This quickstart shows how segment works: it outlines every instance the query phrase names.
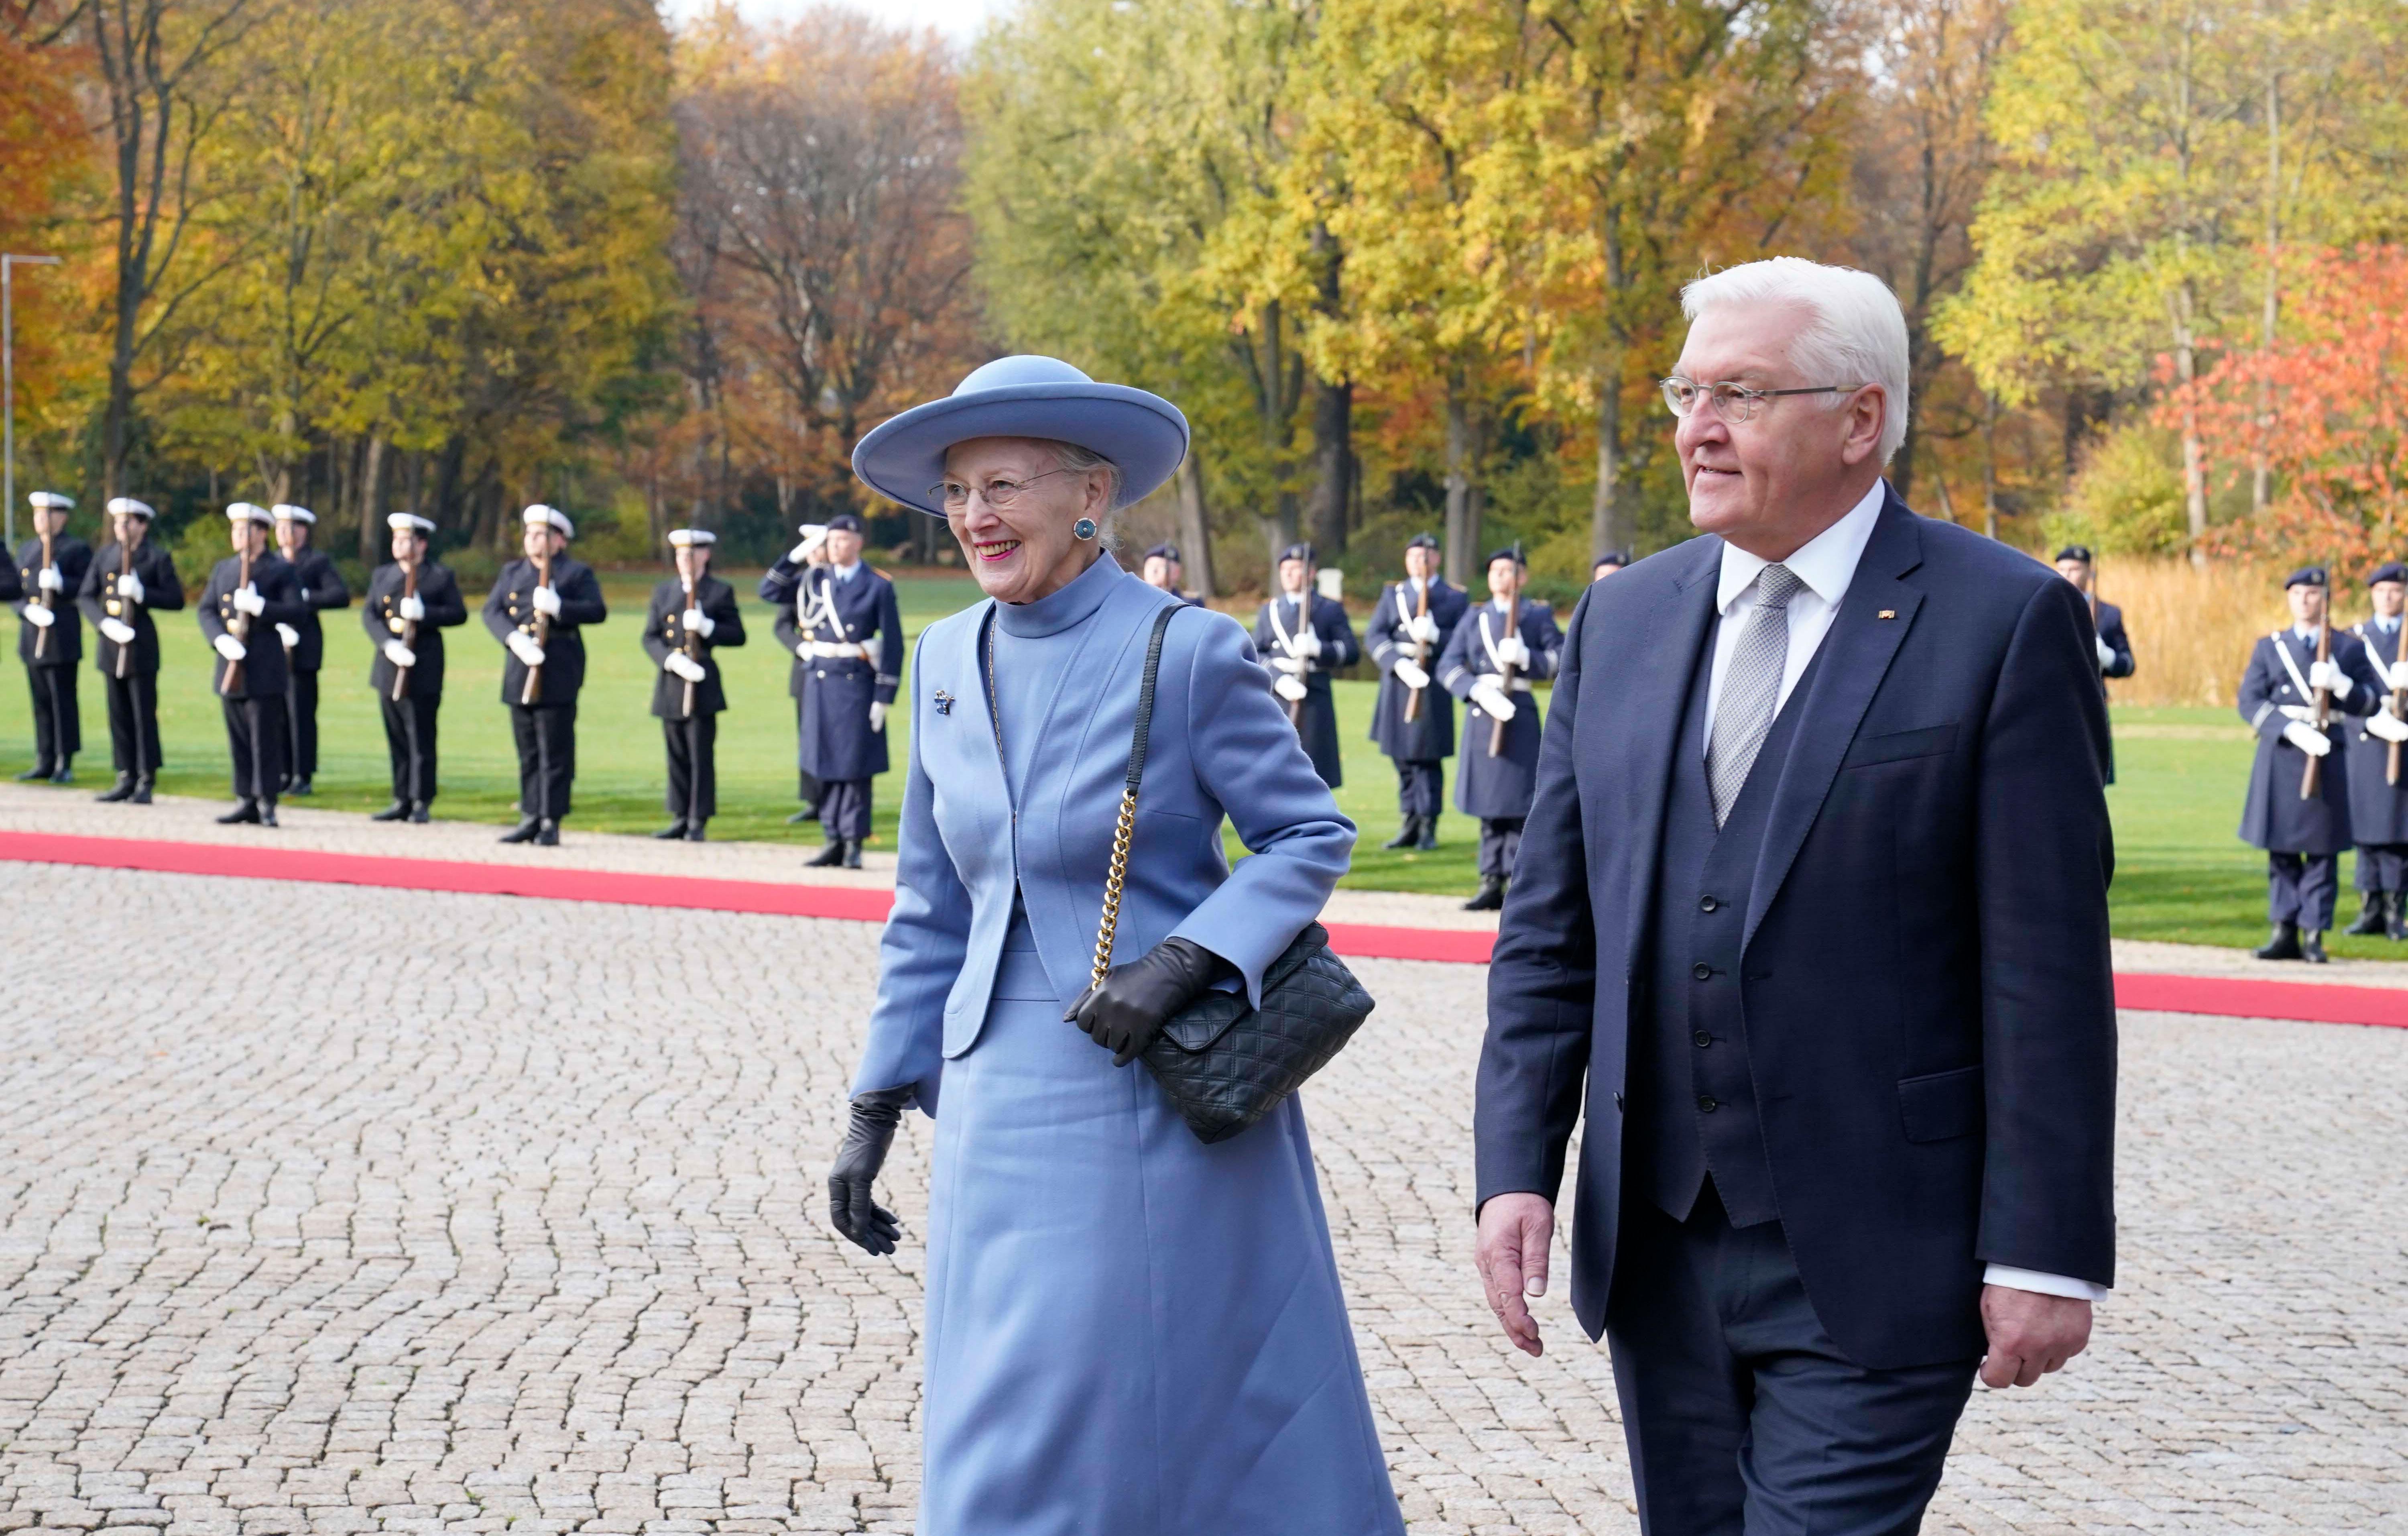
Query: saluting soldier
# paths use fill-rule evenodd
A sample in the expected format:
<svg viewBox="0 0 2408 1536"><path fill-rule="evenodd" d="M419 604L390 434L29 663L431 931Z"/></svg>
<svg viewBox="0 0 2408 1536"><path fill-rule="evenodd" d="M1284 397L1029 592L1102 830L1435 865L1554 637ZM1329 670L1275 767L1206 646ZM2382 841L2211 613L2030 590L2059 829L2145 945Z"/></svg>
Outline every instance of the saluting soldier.
<svg viewBox="0 0 2408 1536"><path fill-rule="evenodd" d="M1369 737L1393 762L1398 774L1400 830L1384 847L1435 849L1441 806L1443 760L1455 754L1455 699L1451 692L1432 686L1432 671L1469 606L1469 596L1439 576L1440 545L1434 537L1421 532L1410 538L1404 553L1407 579L1383 590L1365 631L1370 656L1382 674Z"/></svg>
<svg viewBox="0 0 2408 1536"><path fill-rule="evenodd" d="M2093 553L2087 546L2069 545L2057 552L2054 565L2063 578L2083 591L2092 609L2095 634L2094 644L2104 695L2106 680L2131 677L2137 667L2119 607L2100 600L2096 594L2096 567ZM2113 743L2111 736L2103 768L2106 783L2115 782Z"/></svg>
<svg viewBox="0 0 2408 1536"><path fill-rule="evenodd" d="M799 810L785 819L790 825L820 820L821 782L800 763L805 696L814 663L810 641L800 626L798 612L806 571L827 564L825 524L805 524L798 526L800 541L766 572L758 587L759 597L774 606L773 635L781 648L793 655L788 689L796 706Z"/></svg>
<svg viewBox="0 0 2408 1536"><path fill-rule="evenodd" d="M270 508L279 552L294 571L304 610L300 620L279 627L288 653L291 686L287 705L290 737L288 744L289 795L310 796L318 754L317 715L320 674L323 662L323 639L319 612L349 607L350 594L331 556L312 546L315 513L298 505L279 504Z"/></svg>
<svg viewBox="0 0 2408 1536"><path fill-rule="evenodd" d="M659 583L652 595L641 643L659 669L651 711L663 722L668 769L666 807L673 823L654 837L704 841L706 822L715 813L715 721L726 706L715 650L743 646L746 638L732 585L708 573L716 534L699 528L681 528L668 533L678 574Z"/></svg>
<svg viewBox="0 0 2408 1536"><path fill-rule="evenodd" d="M152 612L181 610L185 596L169 554L147 539L155 514L149 505L133 497L116 497L105 507L113 538L93 557L78 593L79 605L98 632L94 665L104 682L117 779L112 788L95 797L100 801L150 804L155 778L164 762L157 725L157 679L161 656Z"/></svg>
<svg viewBox="0 0 2408 1536"><path fill-rule="evenodd" d="M499 841L557 846L559 825L569 811L575 769L575 723L585 662L581 627L605 622L609 614L595 573L566 553L575 527L565 512L538 503L523 510L523 557L505 564L482 609L487 627L507 647L501 697L509 710L520 768L520 824Z"/></svg>
<svg viewBox="0 0 2408 1536"><path fill-rule="evenodd" d="M2331 750L2344 731L2344 713L2372 714L2382 692L2358 638L2344 632L2331 635L2329 660L2316 659L2328 611L2328 574L2322 567L2295 570L2285 581L2293 624L2257 642L2238 693L2239 713L2258 736L2239 836L2268 854L2272 937L2257 957L2326 962L2320 936L2332 926L2337 897L2338 855L2352 843L2347 754ZM2315 694L2321 689L2329 698L2329 723L2320 730L2314 722ZM2303 797L2306 768L2312 759L2319 766L2314 792Z"/></svg>
<svg viewBox="0 0 2408 1536"><path fill-rule="evenodd" d="M269 546L275 519L266 509L240 501L226 509L234 553L215 564L195 608L200 629L219 654L212 672L212 687L220 696L230 749L235 809L217 818L218 823L276 825L276 803L286 778L291 729L287 716L291 660L280 631L294 625L306 610L293 566Z"/></svg>
<svg viewBox="0 0 2408 1536"><path fill-rule="evenodd" d="M863 524L853 513L838 513L827 524L826 565L807 570L799 595L797 655L807 657L810 674L802 700L799 766L820 782L826 845L809 866L860 868L862 850L870 831L872 779L890 766L883 726L898 683L905 653L898 602L892 581L862 563Z"/></svg>
<svg viewBox="0 0 2408 1536"><path fill-rule="evenodd" d="M1282 592L1261 607L1254 631L1255 646L1272 670L1274 690L1284 704L1318 775L1333 789L1342 783L1341 759L1329 672L1353 665L1362 652L1341 604L1312 590L1313 552L1309 543L1287 546L1276 567Z"/></svg>
<svg viewBox="0 0 2408 1536"><path fill-rule="evenodd" d="M15 567L22 599L19 653L25 666L32 695L36 750L35 765L17 779L72 782L72 758L81 750L78 692L74 668L81 660L81 620L76 602L92 559L91 546L64 532L74 503L64 495L42 490L30 495L36 534L16 551Z"/></svg>
<svg viewBox="0 0 2408 1536"><path fill-rule="evenodd" d="M1140 577L1146 583L1178 596L1189 606L1203 608L1209 606L1202 596L1183 590L1183 565L1180 552L1174 543L1164 542L1148 549L1141 559Z"/></svg>
<svg viewBox="0 0 2408 1536"><path fill-rule="evenodd" d="M2396 776L2391 768L2398 742L2408 741L2408 723L2403 721L2403 694L2408 694L2408 668L2401 654L2402 611L2408 605L2408 566L2395 561L2379 566L2368 578L2372 617L2349 631L2363 644L2382 696L2377 709L2351 721L2346 736L2350 824L2357 851L2355 883L2363 902L2360 915L2346 931L2362 937L2386 933L2392 940L2408 940L2408 762Z"/></svg>
<svg viewBox="0 0 2408 1536"><path fill-rule="evenodd" d="M437 719L444 682L445 644L442 629L465 624L468 615L453 572L427 557L435 524L416 514L398 512L387 516L393 560L371 572L363 607L363 625L375 648L369 681L379 698L391 765L392 804L370 816L373 821L427 823L438 782Z"/></svg>
<svg viewBox="0 0 2408 1536"><path fill-rule="evenodd" d="M1517 548L1492 553L1485 572L1490 597L1459 622L1440 662L1439 682L1456 697L1468 701L1464 746L1455 782L1457 809L1480 819L1479 889L1464 910L1485 911L1500 909L1533 797L1541 735L1541 714L1532 693L1532 680L1555 677L1563 639L1548 605L1521 598L1526 569ZM1502 740L1498 742L1495 722L1504 722Z"/></svg>

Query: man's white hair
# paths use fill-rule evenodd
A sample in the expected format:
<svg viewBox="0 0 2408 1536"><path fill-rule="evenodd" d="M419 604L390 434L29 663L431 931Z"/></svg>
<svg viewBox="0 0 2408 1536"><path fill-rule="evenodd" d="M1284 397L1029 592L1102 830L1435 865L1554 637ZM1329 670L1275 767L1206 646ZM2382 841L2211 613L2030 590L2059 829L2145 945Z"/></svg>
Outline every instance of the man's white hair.
<svg viewBox="0 0 2408 1536"><path fill-rule="evenodd" d="M1905 319L1896 294L1881 279L1863 271L1785 255L1737 266L1693 280L1683 289L1683 313L1692 323L1709 309L1735 304L1788 304L1806 309L1813 319L1792 345L1791 359L1806 386L1881 384L1885 394L1885 420L1878 446L1879 462L1885 466L1905 439L1910 411L1909 347ZM1828 408L1837 408L1845 395L1823 397Z"/></svg>

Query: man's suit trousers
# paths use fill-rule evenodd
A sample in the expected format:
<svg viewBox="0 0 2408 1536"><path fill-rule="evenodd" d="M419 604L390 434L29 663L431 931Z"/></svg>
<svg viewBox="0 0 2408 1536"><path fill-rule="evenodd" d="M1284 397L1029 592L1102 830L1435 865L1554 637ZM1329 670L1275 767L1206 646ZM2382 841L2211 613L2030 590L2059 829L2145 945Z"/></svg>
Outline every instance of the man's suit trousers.
<svg viewBox="0 0 2408 1536"><path fill-rule="evenodd" d="M2293 922L2302 928L2320 933L2333 928L2339 884L2337 854L2307 854L2269 852L2269 918L2275 923Z"/></svg>
<svg viewBox="0 0 2408 1536"><path fill-rule="evenodd" d="M520 768L520 815L557 821L568 814L575 769L576 705L572 704L542 707L509 706Z"/></svg>
<svg viewBox="0 0 2408 1536"><path fill-rule="evenodd" d="M388 744L393 799L406 803L428 803L436 797L437 785L437 721L440 695L410 695L398 701L380 692L380 706Z"/></svg>
<svg viewBox="0 0 2408 1536"><path fill-rule="evenodd" d="M236 798L275 801L286 783L289 734L286 696L280 694L258 697L221 699L232 762L232 788Z"/></svg>
<svg viewBox="0 0 2408 1536"><path fill-rule="evenodd" d="M37 764L53 768L81 751L78 680L74 668L29 665L27 672L33 702Z"/></svg>
<svg viewBox="0 0 2408 1536"><path fill-rule="evenodd" d="M113 763L117 772L146 779L154 778L163 763L157 719L157 676L136 671L122 680L104 672L103 677L111 737Z"/></svg>

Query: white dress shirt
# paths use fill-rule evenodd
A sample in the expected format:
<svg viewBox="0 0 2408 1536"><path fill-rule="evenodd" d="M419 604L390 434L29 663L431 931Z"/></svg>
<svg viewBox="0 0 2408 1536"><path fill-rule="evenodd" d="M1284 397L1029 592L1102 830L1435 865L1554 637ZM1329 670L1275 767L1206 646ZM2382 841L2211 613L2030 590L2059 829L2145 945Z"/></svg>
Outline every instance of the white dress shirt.
<svg viewBox="0 0 2408 1536"><path fill-rule="evenodd" d="M1802 583L1787 607L1788 648L1774 708L1777 714L1827 635L1869 542L1886 497L1886 482L1878 480L1862 499L1838 521L1782 562ZM1717 604L1721 617L1712 663L1704 739L1710 747L1715 712L1735 646L1755 606L1756 579L1770 562L1726 542L1722 552ZM2109 1287L2075 1278L1993 1264L1985 1267L1985 1285L2098 1302L2107 1297Z"/></svg>

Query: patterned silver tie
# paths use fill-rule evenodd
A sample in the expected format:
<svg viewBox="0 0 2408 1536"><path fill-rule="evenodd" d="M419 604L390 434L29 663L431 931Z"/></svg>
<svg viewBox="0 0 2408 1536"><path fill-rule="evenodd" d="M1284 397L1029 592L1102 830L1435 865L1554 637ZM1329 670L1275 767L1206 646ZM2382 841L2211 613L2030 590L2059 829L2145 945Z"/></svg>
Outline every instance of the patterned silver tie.
<svg viewBox="0 0 2408 1536"><path fill-rule="evenodd" d="M1721 828L1742 790L1772 723L1785 665L1788 639L1786 609L1803 582L1783 564L1767 565L1756 581L1756 602L1725 677L1713 722L1708 766L1709 782L1716 825Z"/></svg>

